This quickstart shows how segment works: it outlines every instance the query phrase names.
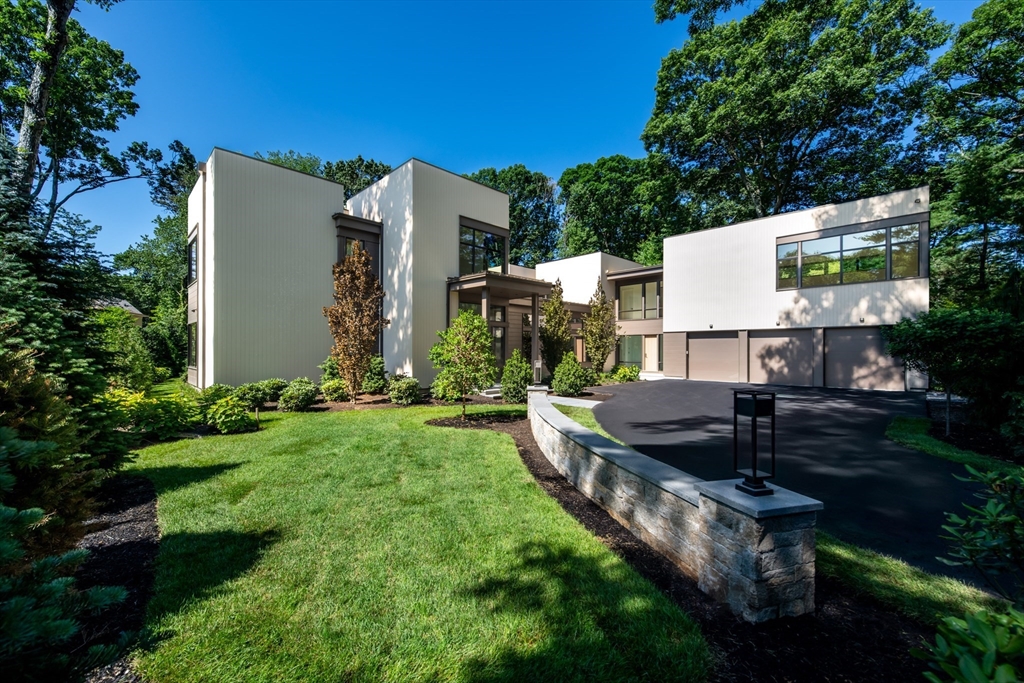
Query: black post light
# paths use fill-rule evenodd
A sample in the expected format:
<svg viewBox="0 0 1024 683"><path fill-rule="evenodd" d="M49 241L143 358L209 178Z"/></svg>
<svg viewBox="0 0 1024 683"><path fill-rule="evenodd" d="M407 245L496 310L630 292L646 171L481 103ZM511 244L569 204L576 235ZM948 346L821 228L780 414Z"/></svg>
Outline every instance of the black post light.
<svg viewBox="0 0 1024 683"><path fill-rule="evenodd" d="M736 485L736 489L753 496L773 495L773 490L766 485L764 480L774 478L776 473L775 432L775 414L776 392L749 390L734 390L734 420L733 465L735 471L744 476L744 480ZM766 471L759 468L758 438L758 417L770 417L770 470ZM750 418L751 447L749 466L741 467L739 443L739 416Z"/></svg>

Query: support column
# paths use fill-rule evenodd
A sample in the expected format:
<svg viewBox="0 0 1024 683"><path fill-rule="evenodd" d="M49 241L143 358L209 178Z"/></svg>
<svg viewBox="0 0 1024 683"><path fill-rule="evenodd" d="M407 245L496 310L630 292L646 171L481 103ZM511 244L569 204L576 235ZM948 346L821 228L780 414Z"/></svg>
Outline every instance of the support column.
<svg viewBox="0 0 1024 683"><path fill-rule="evenodd" d="M740 330L738 333L739 369L738 374L739 382L745 383L749 383L749 343L747 330Z"/></svg>
<svg viewBox="0 0 1024 683"><path fill-rule="evenodd" d="M825 386L824 368L825 364L824 354L825 348L825 332L824 328L812 328L813 357L812 376L812 386L821 387Z"/></svg>
<svg viewBox="0 0 1024 683"><path fill-rule="evenodd" d="M540 360L539 323L539 295L533 294L531 298L531 364L533 368L534 384L539 385L541 381L541 372L538 361Z"/></svg>
<svg viewBox="0 0 1024 683"><path fill-rule="evenodd" d="M481 288L481 314L484 318L484 319L489 321L489 314L490 296L488 287Z"/></svg>
<svg viewBox="0 0 1024 683"><path fill-rule="evenodd" d="M458 317L459 313L459 291L449 291L448 296L448 325Z"/></svg>

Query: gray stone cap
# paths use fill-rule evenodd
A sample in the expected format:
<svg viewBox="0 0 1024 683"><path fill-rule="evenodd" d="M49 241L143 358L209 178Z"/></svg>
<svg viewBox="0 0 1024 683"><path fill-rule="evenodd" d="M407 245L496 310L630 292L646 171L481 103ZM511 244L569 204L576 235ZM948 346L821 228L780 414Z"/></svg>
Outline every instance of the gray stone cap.
<svg viewBox="0 0 1024 683"><path fill-rule="evenodd" d="M583 427L554 408L546 394L537 393L530 396L531 407L541 419L572 440L598 456L647 481L661 489L686 501L694 506L698 505L699 495L694 486L704 482L703 480L640 453L632 449L618 444Z"/></svg>
<svg viewBox="0 0 1024 683"><path fill-rule="evenodd" d="M736 489L735 485L744 480L734 479L699 483L695 487L698 492L720 503L757 519L762 519L822 510L824 506L821 502L786 489L768 484L775 494L764 496L752 496Z"/></svg>

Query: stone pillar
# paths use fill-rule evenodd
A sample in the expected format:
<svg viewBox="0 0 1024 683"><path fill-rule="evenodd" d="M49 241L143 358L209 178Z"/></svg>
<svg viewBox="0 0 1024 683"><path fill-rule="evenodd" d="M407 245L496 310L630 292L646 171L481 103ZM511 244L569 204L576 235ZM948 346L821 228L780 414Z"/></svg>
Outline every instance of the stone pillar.
<svg viewBox="0 0 1024 683"><path fill-rule="evenodd" d="M775 495L756 497L735 490L739 479L695 484L699 497L699 569L698 584L701 590L719 601L728 603L733 612L749 622L757 623L784 616L796 616L814 611L815 539L816 512L824 507L820 502L790 491L772 486Z"/></svg>

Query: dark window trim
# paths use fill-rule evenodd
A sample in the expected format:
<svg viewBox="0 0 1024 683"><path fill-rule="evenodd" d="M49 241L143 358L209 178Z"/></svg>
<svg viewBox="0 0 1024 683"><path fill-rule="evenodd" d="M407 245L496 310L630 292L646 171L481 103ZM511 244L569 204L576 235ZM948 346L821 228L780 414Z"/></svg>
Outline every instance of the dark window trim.
<svg viewBox="0 0 1024 683"><path fill-rule="evenodd" d="M478 250L483 250L486 248L475 245L475 238L473 243L467 243L462 241L462 232L464 229L489 235L496 237L502 240L501 256L502 261L499 273L507 276L509 268L509 238L498 233L492 232L465 224L460 224L459 231L458 246L461 259L461 251L463 247L468 247L472 250L474 265L477 258L476 254ZM460 277L480 273L495 272L488 269L480 270L475 270L476 266L473 266L474 270L469 273L461 273L461 261L460 264Z"/></svg>
<svg viewBox="0 0 1024 683"><path fill-rule="evenodd" d="M187 286L195 283L198 279L198 250L197 235L189 240L187 250Z"/></svg>
<svg viewBox="0 0 1024 683"><path fill-rule="evenodd" d="M921 213L866 222L819 231L776 237L775 272L776 291L791 291L801 289L813 289L825 287L841 287L849 285L863 285L881 282L925 279L929 278L929 213ZM802 242L825 238L854 234L884 228L886 232L885 251L885 277L880 280L857 282L842 282L842 248L840 252L840 283L805 285L803 281L803 253ZM894 277L892 273L892 241L891 228L914 224L918 224L918 275L914 276ZM799 245L797 257L797 285L792 287L779 287L779 262L777 247L781 245L795 243ZM895 244L912 244L913 240L899 242Z"/></svg>
<svg viewBox="0 0 1024 683"><path fill-rule="evenodd" d="M197 369L198 363L198 323L194 322L187 325L187 367L191 369Z"/></svg>
<svg viewBox="0 0 1024 683"><path fill-rule="evenodd" d="M503 237L507 240L510 235L510 230L468 217L460 215L459 218L460 227L464 227L471 228Z"/></svg>
<svg viewBox="0 0 1024 683"><path fill-rule="evenodd" d="M640 280L616 283L615 314L616 321L633 322L640 320L659 320L663 318L663 307L664 291L663 278L654 279ZM641 309L635 309L641 311L641 317L625 319L621 317L621 288L635 285L641 287ZM646 317L646 313L648 309L646 301L646 284L656 284L657 313L657 317Z"/></svg>

